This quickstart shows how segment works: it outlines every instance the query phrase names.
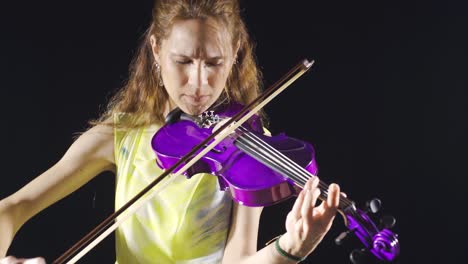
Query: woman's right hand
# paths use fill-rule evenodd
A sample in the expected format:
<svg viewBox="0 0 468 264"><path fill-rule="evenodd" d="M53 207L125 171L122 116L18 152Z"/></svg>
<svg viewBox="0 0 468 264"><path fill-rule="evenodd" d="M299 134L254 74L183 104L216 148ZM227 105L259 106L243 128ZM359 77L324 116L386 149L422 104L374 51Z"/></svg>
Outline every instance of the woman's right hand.
<svg viewBox="0 0 468 264"><path fill-rule="evenodd" d="M17 258L12 256L8 256L4 258L1 258L0 260L0 264L46 264L45 260L41 257L31 258L26 259L24 258Z"/></svg>

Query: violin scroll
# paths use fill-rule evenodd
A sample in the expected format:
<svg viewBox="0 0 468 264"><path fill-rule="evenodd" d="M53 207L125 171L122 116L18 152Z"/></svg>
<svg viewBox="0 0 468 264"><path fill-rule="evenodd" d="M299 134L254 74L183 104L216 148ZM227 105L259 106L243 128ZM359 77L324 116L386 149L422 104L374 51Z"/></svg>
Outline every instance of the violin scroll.
<svg viewBox="0 0 468 264"><path fill-rule="evenodd" d="M348 230L340 234L335 240L336 244L341 245L347 236L353 232L366 248L358 250L353 250L350 255L350 260L354 263L361 263L365 253L369 252L383 262L392 262L400 255L400 247L398 239L398 235L390 230L395 224L396 221L394 217L390 216L385 216L381 218L380 224L380 228L372 221L368 214L371 213L376 213L380 210L381 204L380 199L373 199L366 203L368 209L364 210L357 209L354 205L344 208L343 213Z"/></svg>

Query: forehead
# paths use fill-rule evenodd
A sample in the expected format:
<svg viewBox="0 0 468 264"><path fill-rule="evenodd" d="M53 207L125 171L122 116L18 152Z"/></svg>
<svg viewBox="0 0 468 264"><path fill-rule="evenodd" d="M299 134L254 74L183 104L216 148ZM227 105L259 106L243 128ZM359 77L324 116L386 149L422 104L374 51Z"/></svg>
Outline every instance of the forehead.
<svg viewBox="0 0 468 264"><path fill-rule="evenodd" d="M213 19L181 19L175 21L168 37L162 41L162 49L169 52L169 53L194 57L206 57L225 56L229 54L232 49L231 37L225 26Z"/></svg>

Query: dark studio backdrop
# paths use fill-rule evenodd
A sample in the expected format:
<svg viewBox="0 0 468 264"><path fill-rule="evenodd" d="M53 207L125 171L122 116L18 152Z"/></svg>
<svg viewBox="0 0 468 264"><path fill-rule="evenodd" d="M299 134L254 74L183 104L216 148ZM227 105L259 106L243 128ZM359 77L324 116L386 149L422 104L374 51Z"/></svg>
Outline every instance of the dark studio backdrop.
<svg viewBox="0 0 468 264"><path fill-rule="evenodd" d="M465 220L462 216L467 195L464 190L466 117L468 40L466 11L468 5L461 1L249 1L242 2L244 16L252 36L257 43L257 60L263 71L266 88L273 83L303 58L315 59L315 66L266 107L273 134L284 132L289 136L312 142L316 149L321 181L339 183L348 196L361 206L375 196L383 201L382 213L396 216L397 223L393 230L399 233L402 251L399 263L461 263L468 255ZM0 179L0 199L11 194L58 161L72 142L75 133L84 130L89 119L96 117L112 93L124 83L131 58L150 19L152 0L138 1L6 1L0 4L0 57L2 168ZM54 260L113 211L114 181L112 173L104 173L62 201L50 207L29 221L17 235L8 253L18 256L43 256L50 261ZM329 234L305 263L349 263L348 253L358 245L353 239L342 246L336 246L332 240L346 228L338 216ZM293 203L293 199L266 209L262 215L258 246L284 231L284 220ZM114 263L114 242L112 235L83 259L81 263Z"/></svg>

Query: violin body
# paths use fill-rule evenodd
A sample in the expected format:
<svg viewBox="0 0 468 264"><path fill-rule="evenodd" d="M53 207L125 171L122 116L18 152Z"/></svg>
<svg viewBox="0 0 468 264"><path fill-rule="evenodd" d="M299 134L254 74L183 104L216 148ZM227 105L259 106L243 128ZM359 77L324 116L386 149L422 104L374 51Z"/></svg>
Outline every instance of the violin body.
<svg viewBox="0 0 468 264"><path fill-rule="evenodd" d="M182 174L189 178L198 173L209 173L217 176L221 189L225 191L230 190L233 198L236 202L248 206L268 206L280 202L297 194L300 189L295 187L295 183L287 177L263 164L240 149L235 144L239 134L234 134L225 139ZM213 126L204 128L189 120L182 120L164 126L153 136L152 145L157 157L157 164L164 169L169 168L194 147L199 144L213 132ZM257 136L288 157L294 160L301 166L314 175L317 173L317 166L314 158L315 154L313 147L309 143L290 138L283 134L271 137L263 135L263 129L259 124L260 120L256 117L249 122L249 129L254 130ZM229 111L225 113L218 113L219 118L230 118ZM162 144L158 142L170 142L170 144Z"/></svg>

